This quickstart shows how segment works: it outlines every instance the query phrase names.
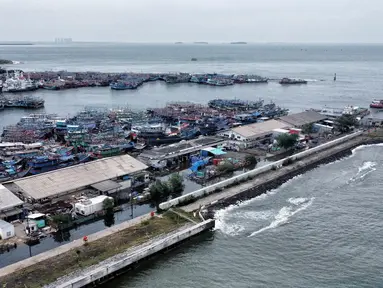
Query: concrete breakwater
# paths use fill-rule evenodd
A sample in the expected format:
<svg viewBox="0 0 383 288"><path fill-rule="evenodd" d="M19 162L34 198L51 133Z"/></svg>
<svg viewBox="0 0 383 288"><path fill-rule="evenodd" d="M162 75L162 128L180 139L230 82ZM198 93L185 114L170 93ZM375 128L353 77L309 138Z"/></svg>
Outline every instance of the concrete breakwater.
<svg viewBox="0 0 383 288"><path fill-rule="evenodd" d="M339 150L334 150L333 153L326 156L313 157L312 159L307 159L307 162L303 163L299 163L296 167L291 167L286 169L286 173L276 178L254 187L247 189L241 190L236 194L217 201L205 207L205 217L214 218L214 211L241 202L261 195L273 189L277 188L289 180L297 176L307 172L321 165L328 164L349 156L352 155L352 150L361 145L377 144L383 142L379 140L356 139L360 141L354 141L347 147L343 147Z"/></svg>
<svg viewBox="0 0 383 288"><path fill-rule="evenodd" d="M88 241L80 239L0 269L0 283L8 287L20 288L29 287L82 287L100 284L134 267L137 263L147 259L157 254L168 250L197 235L213 228L215 223L214 219L203 220L181 211L169 211L159 215L145 215L109 228L88 236Z"/></svg>
<svg viewBox="0 0 383 288"><path fill-rule="evenodd" d="M212 218L190 227L187 227L174 233L171 233L162 238L144 244L119 255L116 255L111 259L82 271L78 271L73 275L67 276L49 285L44 286L44 288L76 288L85 287L91 284L95 285L103 283L119 275L141 261L149 258L160 252L168 250L197 235L214 227L215 222Z"/></svg>
<svg viewBox="0 0 383 288"><path fill-rule="evenodd" d="M170 200L159 205L160 209L165 210L177 206L182 206L185 211L189 212L197 210L201 207L209 205L214 202L237 194L243 190L247 190L251 188L279 178L283 176L289 171L298 165L302 167L306 166L308 161L313 159L316 161L326 158L342 150L348 149L352 144L357 146L364 142L363 131L356 132L318 146L304 151L274 162L259 168L254 169L247 172L206 187L193 192ZM312 155L314 158L305 159Z"/></svg>

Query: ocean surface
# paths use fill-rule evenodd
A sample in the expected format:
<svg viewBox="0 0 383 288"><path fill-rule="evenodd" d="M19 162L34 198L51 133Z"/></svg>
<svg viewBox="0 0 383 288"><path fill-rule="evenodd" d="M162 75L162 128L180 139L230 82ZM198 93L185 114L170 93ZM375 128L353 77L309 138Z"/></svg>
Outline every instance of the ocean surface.
<svg viewBox="0 0 383 288"><path fill-rule="evenodd" d="M300 112L308 108L321 108L325 105L336 107L351 105L367 107L373 99L380 98L383 90L383 45L309 45L305 44L295 45L247 45L211 44L207 45L185 44L178 45L170 44L155 45L151 44L87 44L58 45L0 46L0 58L21 62L7 67L17 67L26 71L58 70L77 71L140 72L182 72L197 73L201 72L234 73L249 73L271 78L294 77L305 79L309 81L308 85L282 86L277 83L236 85L225 87L214 87L191 84L166 85L162 82L147 83L135 91L113 91L108 88L86 88L57 91L40 90L31 94L45 98L45 112L72 115L81 110L86 106L96 106L119 107L128 105L135 109L143 109L149 107L159 107L171 101L193 101L199 103L205 103L209 100L217 98L238 98L248 100L264 99L266 103L272 101L294 112ZM0 129L4 126L17 122L21 116L31 111L7 110L0 113ZM333 81L334 73L337 73L337 82ZM189 61L195 57L199 61Z"/></svg>
<svg viewBox="0 0 383 288"><path fill-rule="evenodd" d="M294 288L363 287L383 287L383 225L382 202L383 146L364 146L354 150L351 157L323 166L290 180L278 188L251 200L216 212L217 221L214 235L184 246L157 259L133 273L127 274L109 283L105 287L123 288L148 287L186 287L190 288L209 287L244 287L290 287Z"/></svg>
<svg viewBox="0 0 383 288"><path fill-rule="evenodd" d="M369 146L356 149L351 157L318 168L295 178L269 193L238 205L217 211L217 228L214 233L152 261L143 268L108 283L107 287L333 287L383 287L383 217L381 212L383 160L383 146ZM39 91L32 93L46 99L46 106L42 111L64 115L73 114L87 106L99 106L112 107L128 105L135 109L164 105L166 102L183 100L204 103L213 98L238 98L252 100L263 98L265 102L272 101L297 113L309 108L356 106L367 107L373 98L381 98L383 83L383 46L377 45L212 45L73 44L69 46L47 45L21 46L0 46L0 58L23 62L14 66L29 71L36 70L101 71L250 73L272 78L291 77L305 78L309 81L308 85L283 87L276 83L237 85L226 87L209 87L190 84L168 85L159 82L146 84L135 91L112 91L107 88L89 88L61 91ZM0 126L13 124L30 111L8 110L0 112ZM0 258L0 264L7 258L9 254L2 254ZM333 73L337 73L337 82L333 81ZM80 238L81 231L72 232ZM190 58L198 58L197 62L191 62Z"/></svg>

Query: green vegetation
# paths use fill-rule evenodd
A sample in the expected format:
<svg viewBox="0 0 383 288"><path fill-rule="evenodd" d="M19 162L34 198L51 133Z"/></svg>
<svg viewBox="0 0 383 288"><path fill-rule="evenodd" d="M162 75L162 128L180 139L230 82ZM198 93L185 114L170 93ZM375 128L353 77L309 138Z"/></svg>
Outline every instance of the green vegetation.
<svg viewBox="0 0 383 288"><path fill-rule="evenodd" d="M226 173L233 172L235 169L234 165L232 163L225 161L224 163L220 163L217 167L217 171L221 173Z"/></svg>
<svg viewBox="0 0 383 288"><path fill-rule="evenodd" d="M302 133L305 134L309 134L313 133L313 127L314 129L313 124L307 124L303 125L302 129Z"/></svg>
<svg viewBox="0 0 383 288"><path fill-rule="evenodd" d="M255 156L251 155L246 155L245 158L245 162L249 165L253 165L257 164L257 158Z"/></svg>
<svg viewBox="0 0 383 288"><path fill-rule="evenodd" d="M174 213L166 212L160 217L155 217L137 225L118 232L111 236L100 239L64 253L43 261L0 278L0 282L4 287L21 288L39 288L53 282L58 278L71 273L75 270L91 266L122 252L134 246L140 245L153 238L165 233L169 233L181 227L188 222L179 216L175 222Z"/></svg>
<svg viewBox="0 0 383 288"><path fill-rule="evenodd" d="M172 174L169 178L168 183L169 189L170 187L170 193L173 199L174 198L178 197L183 194L182 193L185 187L182 176L179 174Z"/></svg>
<svg viewBox="0 0 383 288"><path fill-rule="evenodd" d="M56 214L58 215L53 215L50 220L50 224L49 225L53 226L59 229L62 229L63 224L64 226L71 223L72 222L71 215L67 214Z"/></svg>
<svg viewBox="0 0 383 288"><path fill-rule="evenodd" d="M282 134L278 136L277 139L278 146L287 150L288 150L294 147L297 143L299 136L296 134Z"/></svg>
<svg viewBox="0 0 383 288"><path fill-rule="evenodd" d="M111 212L113 213L114 203L113 199L107 198L103 201L103 209L106 213Z"/></svg>
<svg viewBox="0 0 383 288"><path fill-rule="evenodd" d="M352 128L358 125L358 122L355 116L354 115L344 114L335 121L336 126L337 130L338 130L343 133L346 133L352 130Z"/></svg>
<svg viewBox="0 0 383 288"><path fill-rule="evenodd" d="M185 185L184 185L182 176L178 174L174 174L169 177L169 180L164 182L160 180L158 180L150 186L149 190L152 203L156 208L159 211L159 204L168 200L170 196L173 198L175 198L181 195L184 189Z"/></svg>

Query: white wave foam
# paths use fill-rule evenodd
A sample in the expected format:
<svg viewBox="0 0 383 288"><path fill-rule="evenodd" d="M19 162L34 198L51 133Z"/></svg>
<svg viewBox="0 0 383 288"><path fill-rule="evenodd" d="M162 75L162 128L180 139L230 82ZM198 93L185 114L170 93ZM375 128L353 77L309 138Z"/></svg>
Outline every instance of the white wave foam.
<svg viewBox="0 0 383 288"><path fill-rule="evenodd" d="M12 61L12 63L17 65L18 64L22 64L22 62L18 61Z"/></svg>
<svg viewBox="0 0 383 288"><path fill-rule="evenodd" d="M371 147L383 147L383 143L378 143L380 144L376 144L362 145L357 147L353 149L352 150L352 154L354 155L357 151L365 149Z"/></svg>
<svg viewBox="0 0 383 288"><path fill-rule="evenodd" d="M280 209L280 210L273 220L269 225L258 230L250 234L248 237L252 237L265 231L276 228L288 222L290 218L299 212L304 210L311 206L315 198L313 197L309 199L303 198L290 198L288 202L293 202L297 203L302 201L302 199L304 199L303 203L299 208L295 210L294 211L292 206L286 206Z"/></svg>
<svg viewBox="0 0 383 288"><path fill-rule="evenodd" d="M368 169L369 170L375 167L377 164L376 162L366 161L368 162L364 162L362 166L358 168L358 173L362 172Z"/></svg>
<svg viewBox="0 0 383 288"><path fill-rule="evenodd" d="M309 201L309 199L301 197L297 197L299 198L289 198L287 201L292 204L298 206L296 205L300 205L308 201Z"/></svg>
<svg viewBox="0 0 383 288"><path fill-rule="evenodd" d="M363 179L366 176L372 172L376 170L376 168L375 168L377 164L376 162L367 161L363 163L362 166L358 167L358 171L356 175L348 180L351 182L354 182L359 179Z"/></svg>
<svg viewBox="0 0 383 288"><path fill-rule="evenodd" d="M216 221L214 230L219 230L223 233L232 236L236 236L245 229L242 225L229 223L228 218L230 216L237 210L239 210L246 206L250 205L256 201L260 201L265 199L277 193L287 185L288 185L293 181L302 177L303 173L290 179L277 188L269 191L254 198L235 204L229 205L228 207L215 211L215 217ZM255 213L256 217L259 217L258 220L266 220L271 218L271 215L265 216L266 215L261 216L261 214L256 215L256 211ZM250 220L256 220L254 217ZM241 217L247 217L245 216L238 216Z"/></svg>

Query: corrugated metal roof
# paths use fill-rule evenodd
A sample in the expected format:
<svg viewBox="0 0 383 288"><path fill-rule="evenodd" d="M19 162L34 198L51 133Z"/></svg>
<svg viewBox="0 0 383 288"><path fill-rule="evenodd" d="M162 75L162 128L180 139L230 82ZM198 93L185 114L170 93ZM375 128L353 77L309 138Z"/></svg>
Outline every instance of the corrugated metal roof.
<svg viewBox="0 0 383 288"><path fill-rule="evenodd" d="M293 114L281 117L278 119L290 125L297 127L303 126L303 125L315 123L315 122L327 119L328 117L319 113L315 111L310 110L304 112Z"/></svg>
<svg viewBox="0 0 383 288"><path fill-rule="evenodd" d="M120 188L121 186L120 184L114 181L110 180L105 180L107 181L104 181L91 185L91 187L102 192L107 192L114 189Z"/></svg>
<svg viewBox="0 0 383 288"><path fill-rule="evenodd" d="M13 181L14 185L21 189L22 192L36 200L56 196L97 183L143 170L147 168L145 164L128 155L123 155L121 156L111 157L94 161L87 163L73 166L34 176L28 177Z"/></svg>
<svg viewBox="0 0 383 288"><path fill-rule="evenodd" d="M237 133L246 138L253 138L263 134L271 132L275 129L282 128L286 128L287 125L285 123L275 120L268 120L268 121L246 125L238 127L232 129L233 132Z"/></svg>
<svg viewBox="0 0 383 288"><path fill-rule="evenodd" d="M9 209L19 205L23 204L23 201L21 200L16 196L9 190L7 188L0 184L0 211Z"/></svg>

